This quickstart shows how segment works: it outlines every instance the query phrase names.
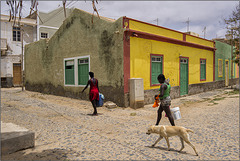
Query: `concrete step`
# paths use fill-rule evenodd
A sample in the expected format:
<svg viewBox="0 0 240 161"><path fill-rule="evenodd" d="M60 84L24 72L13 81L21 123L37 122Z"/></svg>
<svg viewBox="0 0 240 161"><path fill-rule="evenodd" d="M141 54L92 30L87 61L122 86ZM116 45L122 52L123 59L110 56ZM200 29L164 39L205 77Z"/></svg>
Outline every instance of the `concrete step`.
<svg viewBox="0 0 240 161"><path fill-rule="evenodd" d="M21 150L34 147L35 145L35 133L30 131L27 129L11 123L3 123L1 120L1 154L4 155L8 154Z"/></svg>

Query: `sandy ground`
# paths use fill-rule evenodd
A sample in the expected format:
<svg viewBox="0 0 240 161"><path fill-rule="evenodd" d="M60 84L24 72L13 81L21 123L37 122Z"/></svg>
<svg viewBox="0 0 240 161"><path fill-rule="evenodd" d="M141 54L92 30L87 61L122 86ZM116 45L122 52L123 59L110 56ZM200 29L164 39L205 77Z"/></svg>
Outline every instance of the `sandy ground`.
<svg viewBox="0 0 240 161"><path fill-rule="evenodd" d="M2 156L2 160L174 160L239 160L239 93L229 89L220 89L200 94L176 99L172 100L172 107L180 107L182 119L174 121L176 125L191 129L195 132L190 134L190 139L197 149L199 156L195 156L193 149L189 145L185 144L185 149L180 154L178 151L181 147L180 139L177 137L170 138L171 151L167 151L167 145L165 140L161 140L154 149L150 147L158 137L157 135L146 135L146 131L148 127L156 122L157 112L157 108L152 108L151 105L147 105L143 108L135 110L130 108L124 108L118 107L113 109L109 109L105 107L98 107L99 116L89 116L93 111L90 101L86 101L50 95L27 91L22 92L20 88L13 88L7 89L1 88L1 120L5 123L13 123L26 128L35 133L35 148L23 150L9 155ZM165 125L171 125L164 114L160 124Z"/></svg>

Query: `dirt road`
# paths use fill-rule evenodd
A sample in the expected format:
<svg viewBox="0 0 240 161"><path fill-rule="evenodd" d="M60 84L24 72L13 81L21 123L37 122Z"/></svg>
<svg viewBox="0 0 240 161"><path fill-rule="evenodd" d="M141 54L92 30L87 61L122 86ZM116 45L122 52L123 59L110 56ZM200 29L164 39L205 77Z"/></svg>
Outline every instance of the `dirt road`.
<svg viewBox="0 0 240 161"><path fill-rule="evenodd" d="M170 160L174 159L179 160L239 160L239 93L235 91L224 89L217 90L195 95L172 100L172 107L180 106L182 119L174 121L176 125L186 127L191 129L195 132L190 134L190 139L197 149L199 156L195 156L193 149L189 145L185 144L185 148L182 153L177 152L181 147L180 139L176 137L170 138L171 151L166 151L167 147L165 140L161 140L154 149L150 147L158 137L157 135L146 135L146 131L148 127L156 122L157 108L153 108L149 105L137 110L118 107L114 109L109 109L105 107L98 108L99 116L89 116L93 111L90 101L86 101L50 95L27 91L22 92L20 88L15 88L7 89L1 88L1 120L5 123L13 123L35 132L35 148L21 151L8 155L2 156L2 160ZM164 116L159 124L170 125L167 118Z"/></svg>

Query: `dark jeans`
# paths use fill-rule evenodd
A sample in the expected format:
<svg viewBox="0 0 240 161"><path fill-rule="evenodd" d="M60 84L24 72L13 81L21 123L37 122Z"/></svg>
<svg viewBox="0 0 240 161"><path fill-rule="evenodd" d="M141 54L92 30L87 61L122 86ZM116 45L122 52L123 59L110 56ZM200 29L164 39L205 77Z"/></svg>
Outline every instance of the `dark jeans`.
<svg viewBox="0 0 240 161"><path fill-rule="evenodd" d="M162 117L162 113L164 110L172 126L175 126L174 120L171 113L169 106L163 106L162 103L161 103L158 110L158 113L156 125L158 125Z"/></svg>

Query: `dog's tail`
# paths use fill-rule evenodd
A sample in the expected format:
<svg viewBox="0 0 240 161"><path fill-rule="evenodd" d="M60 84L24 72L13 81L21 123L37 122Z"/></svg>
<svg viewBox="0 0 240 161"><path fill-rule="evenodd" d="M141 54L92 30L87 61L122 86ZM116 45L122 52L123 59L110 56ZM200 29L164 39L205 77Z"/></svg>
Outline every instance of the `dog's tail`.
<svg viewBox="0 0 240 161"><path fill-rule="evenodd" d="M194 133L191 129L186 129L187 132L191 132Z"/></svg>

